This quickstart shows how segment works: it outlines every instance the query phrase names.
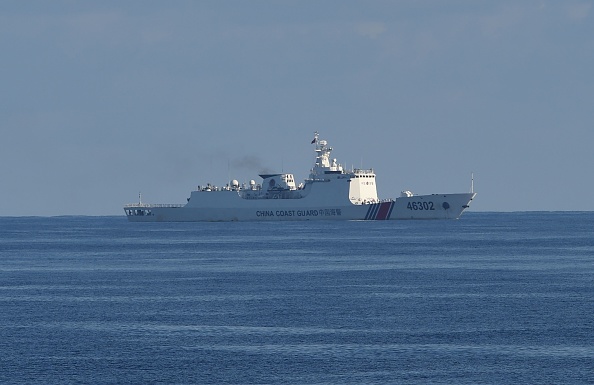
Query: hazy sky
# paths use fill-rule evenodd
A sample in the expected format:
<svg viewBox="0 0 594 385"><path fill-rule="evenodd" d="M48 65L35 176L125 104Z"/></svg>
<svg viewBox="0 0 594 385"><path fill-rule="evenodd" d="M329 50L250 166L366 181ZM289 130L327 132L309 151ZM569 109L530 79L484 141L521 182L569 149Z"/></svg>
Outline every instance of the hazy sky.
<svg viewBox="0 0 594 385"><path fill-rule="evenodd" d="M477 196L472 211L594 210L594 3L590 1L396 1L20 1L0 1L0 216L27 215L123 215L122 204L137 201L140 190L146 203L183 203L198 184L224 185L229 178L247 182L263 171L291 172L302 182L314 161L312 134L317 130L334 148L333 156L346 166L375 168L380 198L396 197L405 189L418 193L464 192L470 190L470 174L474 171Z"/></svg>

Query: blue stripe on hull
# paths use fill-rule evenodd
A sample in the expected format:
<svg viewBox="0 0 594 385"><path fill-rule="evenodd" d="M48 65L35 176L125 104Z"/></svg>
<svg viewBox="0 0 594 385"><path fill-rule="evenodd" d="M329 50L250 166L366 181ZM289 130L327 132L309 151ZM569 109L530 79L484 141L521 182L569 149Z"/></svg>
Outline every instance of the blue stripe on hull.
<svg viewBox="0 0 594 385"><path fill-rule="evenodd" d="M367 211L367 213L364 219L367 220L369 220L371 217L371 213L374 205L369 205L369 207Z"/></svg>

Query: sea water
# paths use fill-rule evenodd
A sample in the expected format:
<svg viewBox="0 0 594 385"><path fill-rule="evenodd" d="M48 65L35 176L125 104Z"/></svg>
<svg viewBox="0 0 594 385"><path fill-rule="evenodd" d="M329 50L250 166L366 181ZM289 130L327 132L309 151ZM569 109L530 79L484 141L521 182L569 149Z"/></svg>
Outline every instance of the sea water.
<svg viewBox="0 0 594 385"><path fill-rule="evenodd" d="M128 223L124 217L0 218L0 383L31 384L209 384L585 384L594 382L594 213L467 213L455 221L346 221L243 223Z"/></svg>

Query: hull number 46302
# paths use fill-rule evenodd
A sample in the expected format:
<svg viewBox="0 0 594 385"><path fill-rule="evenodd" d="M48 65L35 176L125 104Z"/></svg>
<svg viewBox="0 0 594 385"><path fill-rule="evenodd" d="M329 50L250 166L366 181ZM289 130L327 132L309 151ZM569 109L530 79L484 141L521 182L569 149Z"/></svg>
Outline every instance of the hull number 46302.
<svg viewBox="0 0 594 385"><path fill-rule="evenodd" d="M407 209L412 210L435 210L433 202L409 202L407 205Z"/></svg>

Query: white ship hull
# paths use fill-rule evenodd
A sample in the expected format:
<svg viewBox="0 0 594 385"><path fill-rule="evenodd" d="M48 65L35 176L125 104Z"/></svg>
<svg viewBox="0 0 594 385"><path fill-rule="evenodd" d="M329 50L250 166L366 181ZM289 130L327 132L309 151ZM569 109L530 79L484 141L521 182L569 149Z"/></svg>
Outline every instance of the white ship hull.
<svg viewBox="0 0 594 385"><path fill-rule="evenodd" d="M193 207L189 205L177 207L173 205L151 205L143 204L126 206L126 210L135 211L128 216L130 221L141 222L179 222L216 221L292 221L315 220L384 220L407 219L457 219L468 206L474 197L474 193L420 195L411 197L399 197L394 200L377 203L358 205L353 204L337 205L309 205L305 202L289 202L282 200L263 202L256 202L252 201L244 202L235 193L235 197L231 196L234 192L224 192L230 195L228 199L224 199L219 207Z"/></svg>
<svg viewBox="0 0 594 385"><path fill-rule="evenodd" d="M348 171L330 157L331 148L325 140L319 140L317 132L312 143L316 143L316 161L308 179L302 185L296 185L292 174L263 174L261 185L252 180L248 185L233 181L221 189L209 184L192 192L186 205L145 204L141 202L124 206L125 213L130 221L139 222L184 222L207 221L292 221L315 220L380 220L403 219L457 219L475 197L475 192L450 194L415 195L405 190L400 198L380 200L377 195L375 174L373 170L355 169Z"/></svg>

